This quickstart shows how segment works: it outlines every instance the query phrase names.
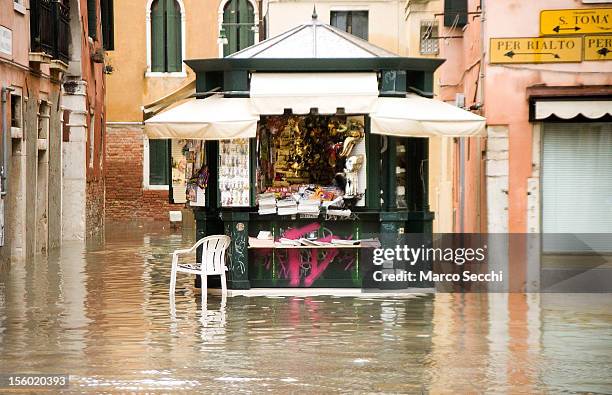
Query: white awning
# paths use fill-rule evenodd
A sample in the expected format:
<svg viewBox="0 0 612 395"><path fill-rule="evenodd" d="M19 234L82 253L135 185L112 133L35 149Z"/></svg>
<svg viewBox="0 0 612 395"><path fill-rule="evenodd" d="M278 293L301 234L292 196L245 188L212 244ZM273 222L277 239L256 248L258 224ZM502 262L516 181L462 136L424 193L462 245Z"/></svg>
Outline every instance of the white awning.
<svg viewBox="0 0 612 395"><path fill-rule="evenodd" d="M405 98L385 97L379 97L374 110L370 115L371 119L371 133L376 134L396 136L415 137L443 136L454 137L485 136L485 118L441 101L422 97L415 94L408 94Z"/></svg>
<svg viewBox="0 0 612 395"><path fill-rule="evenodd" d="M283 114L285 109L291 109L294 114L308 114L312 108L317 108L320 114L335 114L338 108L343 108L346 114L367 114L371 112L378 96L378 85L376 73L372 72L359 72L351 73L253 73L251 78L250 97L256 112L260 114Z"/></svg>
<svg viewBox="0 0 612 395"><path fill-rule="evenodd" d="M257 124L259 117L252 109L250 98L225 98L220 95L216 95L203 99L190 99L184 103L161 113L145 121L145 132L150 139L197 139L216 140L238 138L248 138L256 136Z"/></svg>
<svg viewBox="0 0 612 395"><path fill-rule="evenodd" d="M545 101L536 101L535 106L535 119L540 120L545 119L552 115L562 119L571 119L579 115L583 116L590 119L597 119L602 117L607 114L612 114L612 100L579 100L567 101L547 100Z"/></svg>

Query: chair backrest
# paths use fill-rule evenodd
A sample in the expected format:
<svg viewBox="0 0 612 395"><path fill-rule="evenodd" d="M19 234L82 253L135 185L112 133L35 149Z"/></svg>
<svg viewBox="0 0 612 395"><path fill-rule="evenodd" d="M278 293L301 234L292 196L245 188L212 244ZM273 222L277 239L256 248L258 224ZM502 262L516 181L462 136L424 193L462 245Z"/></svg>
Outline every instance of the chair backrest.
<svg viewBox="0 0 612 395"><path fill-rule="evenodd" d="M225 257L226 251L230 244L231 238L225 235L211 235L213 236L208 236L198 241L202 248L202 270L206 272L207 275L222 274L225 270Z"/></svg>

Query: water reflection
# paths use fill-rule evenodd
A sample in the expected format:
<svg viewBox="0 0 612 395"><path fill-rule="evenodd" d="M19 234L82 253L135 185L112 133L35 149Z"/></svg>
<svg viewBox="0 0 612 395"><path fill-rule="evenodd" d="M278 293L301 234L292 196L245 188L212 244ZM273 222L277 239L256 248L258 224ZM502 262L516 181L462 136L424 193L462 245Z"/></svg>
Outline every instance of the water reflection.
<svg viewBox="0 0 612 395"><path fill-rule="evenodd" d="M293 297L221 298L210 295L204 307L192 288L193 276L178 276L176 298L168 299L171 250L194 244L191 232L177 233L165 229L109 226L105 245L68 244L48 257L13 264L10 271L0 272L0 372L70 373L72 392L210 392L243 390L285 392L294 391L323 392L340 391L462 393L612 392L612 313L610 295L514 294L442 294L401 299L381 298Z"/></svg>

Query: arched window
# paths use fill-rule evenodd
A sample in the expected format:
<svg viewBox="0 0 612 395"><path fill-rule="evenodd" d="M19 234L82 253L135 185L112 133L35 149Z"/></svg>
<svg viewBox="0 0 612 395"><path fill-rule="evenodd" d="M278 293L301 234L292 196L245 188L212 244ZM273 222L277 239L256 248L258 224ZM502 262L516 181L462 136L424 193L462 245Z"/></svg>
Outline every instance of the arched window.
<svg viewBox="0 0 612 395"><path fill-rule="evenodd" d="M252 3L248 0L229 0L225 5L223 9L223 22L221 26L228 42L223 44L223 56L227 56L233 53L241 50L255 43L255 36L257 29L255 18L255 11Z"/></svg>
<svg viewBox="0 0 612 395"><path fill-rule="evenodd" d="M179 3L175 0L154 0L151 4L150 14L151 16L150 34L151 40L151 61L150 63L152 72L178 72L182 70L182 42L181 9Z"/></svg>

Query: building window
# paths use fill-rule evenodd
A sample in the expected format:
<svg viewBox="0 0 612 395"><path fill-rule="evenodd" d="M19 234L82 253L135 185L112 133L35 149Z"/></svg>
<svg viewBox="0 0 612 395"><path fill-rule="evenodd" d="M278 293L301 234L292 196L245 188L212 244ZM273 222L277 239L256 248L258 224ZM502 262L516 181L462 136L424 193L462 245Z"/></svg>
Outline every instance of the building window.
<svg viewBox="0 0 612 395"><path fill-rule="evenodd" d="M87 0L88 27L88 34L92 39L96 39L97 27L97 13L96 0Z"/></svg>
<svg viewBox="0 0 612 395"><path fill-rule="evenodd" d="M182 40L181 11L180 6L176 0L155 0L151 5L151 71L156 72L177 72L182 70Z"/></svg>
<svg viewBox="0 0 612 395"><path fill-rule="evenodd" d="M223 47L223 56L227 56L250 46L255 43L255 37L256 27L254 7L248 0L230 0L225 5L223 11L223 19L221 35L225 34L227 41Z"/></svg>
<svg viewBox="0 0 612 395"><path fill-rule="evenodd" d="M169 140L155 139L151 139L149 142L149 164L148 162L149 170L149 185L169 185Z"/></svg>
<svg viewBox="0 0 612 395"><path fill-rule="evenodd" d="M39 105L38 116L38 139L47 139L49 134L50 109L49 102L42 100Z"/></svg>
<svg viewBox="0 0 612 395"><path fill-rule="evenodd" d="M368 11L331 11L330 16L330 23L331 25L347 32L368 41Z"/></svg>
<svg viewBox="0 0 612 395"><path fill-rule="evenodd" d="M425 55L431 55L438 54L439 50L438 41L438 25L437 21L433 20L426 21L421 21L420 32L420 54Z"/></svg>
<svg viewBox="0 0 612 395"><path fill-rule="evenodd" d="M113 0L101 0L101 15L102 29L103 45L104 49L109 50L114 50L114 25L113 4Z"/></svg>
<svg viewBox="0 0 612 395"><path fill-rule="evenodd" d="M449 27L464 27L467 23L467 17L468 7L467 0L444 0L444 26Z"/></svg>
<svg viewBox="0 0 612 395"><path fill-rule="evenodd" d="M11 106L11 128L22 129L23 124L22 103L22 97L18 94L12 93L10 96L11 102L10 100Z"/></svg>

